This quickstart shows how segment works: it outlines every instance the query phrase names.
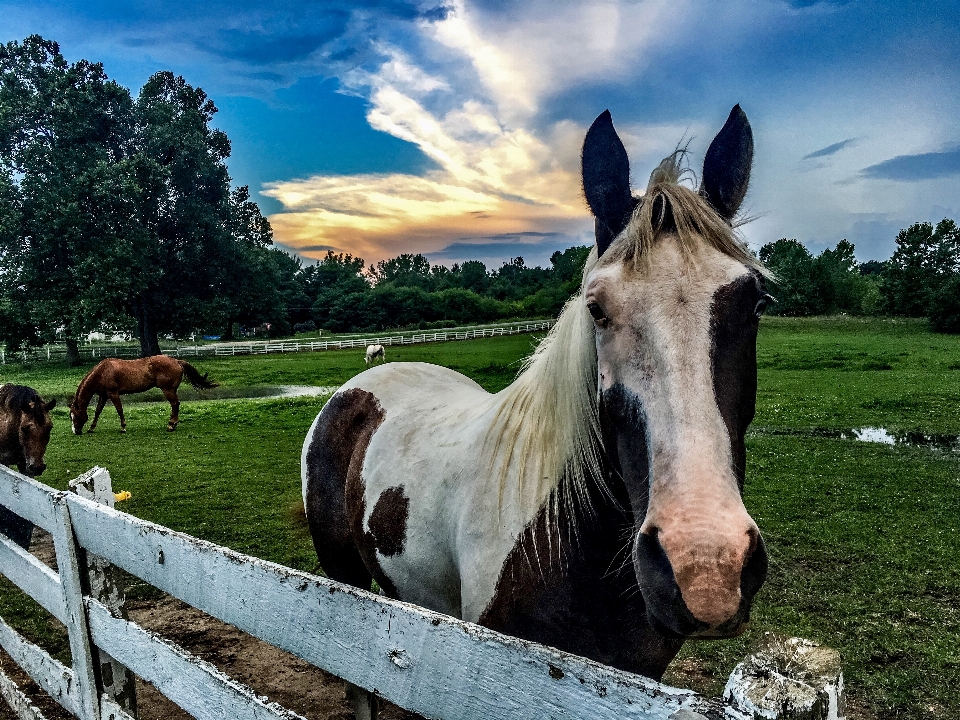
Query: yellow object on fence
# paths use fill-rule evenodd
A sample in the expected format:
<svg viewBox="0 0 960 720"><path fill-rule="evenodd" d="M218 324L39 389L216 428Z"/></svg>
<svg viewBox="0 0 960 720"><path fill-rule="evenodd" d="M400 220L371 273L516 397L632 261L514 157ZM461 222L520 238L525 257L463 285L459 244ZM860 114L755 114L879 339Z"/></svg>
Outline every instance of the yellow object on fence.
<svg viewBox="0 0 960 720"><path fill-rule="evenodd" d="M129 500L132 496L131 492L127 491L122 491L114 494L115 501L119 502Z"/></svg>

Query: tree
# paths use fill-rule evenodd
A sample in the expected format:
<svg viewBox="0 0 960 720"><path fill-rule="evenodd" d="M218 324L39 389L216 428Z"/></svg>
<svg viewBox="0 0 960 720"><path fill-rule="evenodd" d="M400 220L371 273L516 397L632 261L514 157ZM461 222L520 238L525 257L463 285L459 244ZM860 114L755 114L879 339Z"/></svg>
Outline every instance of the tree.
<svg viewBox="0 0 960 720"><path fill-rule="evenodd" d="M363 258L356 258L349 254L337 253L328 251L326 256L316 264L305 268L303 272L304 294L311 300L313 319L318 326L334 329L333 323L340 321L334 315L333 307L342 297L354 295L362 295L371 289L369 281L363 273L364 263Z"/></svg>
<svg viewBox="0 0 960 720"><path fill-rule="evenodd" d="M429 260L421 254L402 254L394 258L380 261L375 265L371 265L368 272L375 286L385 283L390 283L397 287L415 287L425 290L432 290L434 286Z"/></svg>
<svg viewBox="0 0 960 720"><path fill-rule="evenodd" d="M464 289L472 291L479 294L484 294L489 286L489 278L485 264L480 261L466 261L458 266L454 266L453 273L458 278L458 286Z"/></svg>
<svg viewBox="0 0 960 720"><path fill-rule="evenodd" d="M233 340L233 323L238 322L249 326L272 320L273 324L286 321L286 312L280 292L280 266L268 249L273 243L272 229L256 204L250 200L248 186L241 186L232 191L229 198L229 211L225 228L227 236L221 246L222 254L214 265L218 273L216 298L207 312L218 316L223 328L222 339Z"/></svg>
<svg viewBox="0 0 960 720"><path fill-rule="evenodd" d="M929 285L937 274L935 263L938 240L930 223L917 223L899 232L896 241L897 248L888 262L882 287L887 312L894 315L902 315L910 317L922 317L927 315Z"/></svg>
<svg viewBox="0 0 960 720"><path fill-rule="evenodd" d="M130 221L132 207L125 195L131 181L131 168L123 163L132 121L132 101L126 89L107 79L101 65L82 60L72 65L65 62L56 43L31 35L22 44L12 42L0 47L0 160L7 184L14 183L18 200L18 237L15 246L8 245L5 257L6 274L16 276L15 291L6 294L7 309L19 317L18 328L8 328L7 342L38 342L61 330L67 343L68 363L78 360L77 337L101 324L121 321L117 300L130 276L121 272L137 231Z"/></svg>
<svg viewBox="0 0 960 720"><path fill-rule="evenodd" d="M797 240L784 238L760 247L759 257L766 267L774 273L774 277L770 284L772 293L776 301L768 310L773 314L792 316L802 316L814 314L818 308L816 298L812 297L814 286L814 258L806 247Z"/></svg>
<svg viewBox="0 0 960 720"><path fill-rule="evenodd" d="M152 272L128 300L128 307L135 318L143 357L160 353L158 333L184 334L204 322L208 304L218 299L218 291L223 288L220 258L235 262L243 254L232 246L231 225L237 220L232 211L228 175L225 162L230 153L230 142L223 132L209 127L217 108L201 89L192 87L181 77L165 71L154 74L142 88L135 105L137 125L136 135L137 153L159 170L162 191L149 206L150 216L145 223L149 231L148 246L143 253Z"/></svg>

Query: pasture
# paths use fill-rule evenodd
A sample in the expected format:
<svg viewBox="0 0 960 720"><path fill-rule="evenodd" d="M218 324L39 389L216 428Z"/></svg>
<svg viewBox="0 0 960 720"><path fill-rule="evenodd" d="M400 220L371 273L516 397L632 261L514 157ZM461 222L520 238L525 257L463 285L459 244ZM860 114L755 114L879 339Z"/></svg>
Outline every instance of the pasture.
<svg viewBox="0 0 960 720"><path fill-rule="evenodd" d="M759 384L757 415L749 438L745 504L764 534L770 556L770 577L757 598L750 630L735 641L687 644L663 681L716 695L730 670L766 629L807 637L841 650L854 717L901 718L957 717L960 713L960 608L960 453L921 447L861 442L837 436L839 431L867 427L945 435L960 435L960 337L930 334L923 322L844 318L786 319L764 318L758 348ZM2 367L0 381L26 384L58 399L44 482L59 488L95 463L110 469L116 489L130 490L134 497L121 507L127 512L244 552L304 570L317 570L312 545L299 517L299 454L305 433L325 397L193 402L182 392L181 424L174 434L165 431L168 406L160 402L126 403L127 435L120 435L116 412L106 407L95 434L72 437L64 400L87 370L44 365ZM336 386L365 368L362 350L293 355L199 359L197 367L225 386L298 385ZM495 392L510 382L532 347L533 336L517 336L392 349L388 361L419 360L453 367ZM0 613L31 639L68 652L59 631L29 602L0 580ZM130 594L148 598L153 590L139 586Z"/></svg>

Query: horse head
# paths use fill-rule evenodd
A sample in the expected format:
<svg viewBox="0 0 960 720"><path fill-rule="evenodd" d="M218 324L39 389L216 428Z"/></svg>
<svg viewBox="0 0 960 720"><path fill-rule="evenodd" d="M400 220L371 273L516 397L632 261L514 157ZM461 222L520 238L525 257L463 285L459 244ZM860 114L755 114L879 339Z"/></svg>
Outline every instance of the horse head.
<svg viewBox="0 0 960 720"><path fill-rule="evenodd" d="M628 157L607 111L596 119L585 138L582 156L584 193L595 218L597 253L584 275L582 300L595 323L600 421L609 467L624 480L635 520L632 559L649 621L659 632L682 637L728 637L739 633L748 619L752 600L767 575L767 558L760 532L741 501L745 464L744 434L754 415L757 379L755 354L759 318L766 303L763 268L734 236L732 223L747 190L753 151L752 133L745 114L737 105L707 151L699 191L681 186L683 152L676 153L655 169L646 193L639 198L630 193Z"/></svg>
<svg viewBox="0 0 960 720"><path fill-rule="evenodd" d="M68 403L70 414L72 432L76 435L81 435L83 431L84 426L88 420L88 416L87 407L78 402L77 398L71 395L68 399Z"/></svg>
<svg viewBox="0 0 960 720"><path fill-rule="evenodd" d="M44 403L35 392L31 391L34 396L20 405L19 424L18 433L25 465L25 473L31 477L38 476L44 472L46 465L43 458L49 441L52 429L52 421L50 417L50 412L56 405L56 399Z"/></svg>

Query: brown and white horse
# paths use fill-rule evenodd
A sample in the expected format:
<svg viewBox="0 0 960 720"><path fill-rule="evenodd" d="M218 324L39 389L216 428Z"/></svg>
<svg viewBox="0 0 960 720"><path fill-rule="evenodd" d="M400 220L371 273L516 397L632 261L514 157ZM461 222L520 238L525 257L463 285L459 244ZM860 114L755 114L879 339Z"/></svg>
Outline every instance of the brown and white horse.
<svg viewBox="0 0 960 720"><path fill-rule="evenodd" d="M385 361L385 350L383 345L379 344L375 344L373 345L368 345L366 349L365 358L365 363L368 367L372 364L375 364L378 358L383 364Z"/></svg>
<svg viewBox="0 0 960 720"><path fill-rule="evenodd" d="M681 185L680 152L661 162L642 198L630 194L628 157L606 111L587 132L582 155L584 193L596 219L596 246L587 262L581 287L513 384L493 396L459 372L424 363L393 363L358 374L330 399L311 427L301 454L305 510L320 563L329 577L367 589L373 577L387 595L658 679L687 638L722 638L741 633L768 568L763 541L741 498L745 467L744 434L755 413L757 324L767 300L763 268L736 238L731 224L747 190L753 147L750 125L738 105L707 151L699 192Z"/></svg>

